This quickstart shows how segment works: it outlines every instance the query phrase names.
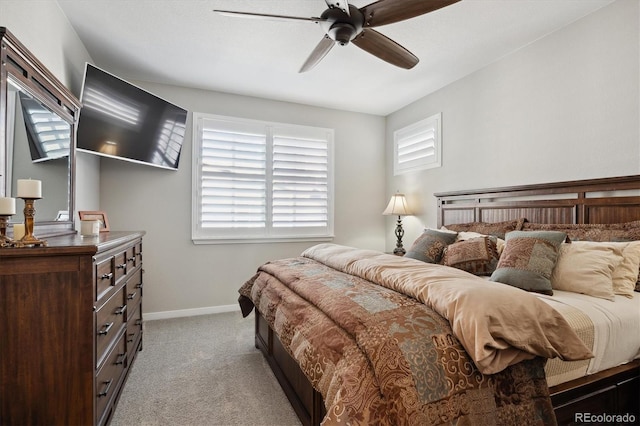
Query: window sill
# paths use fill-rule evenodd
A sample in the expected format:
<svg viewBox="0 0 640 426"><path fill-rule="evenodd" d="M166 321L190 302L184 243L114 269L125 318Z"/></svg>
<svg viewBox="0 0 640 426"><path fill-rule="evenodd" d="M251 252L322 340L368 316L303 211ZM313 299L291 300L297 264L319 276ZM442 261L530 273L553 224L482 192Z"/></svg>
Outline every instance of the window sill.
<svg viewBox="0 0 640 426"><path fill-rule="evenodd" d="M305 236L303 237L277 237L267 238L263 237L259 238L250 237L244 238L196 238L198 239L192 238L193 245L205 245L228 244L251 244L274 243L286 243L309 242L329 242L333 240L334 236L321 236L316 237L312 236Z"/></svg>

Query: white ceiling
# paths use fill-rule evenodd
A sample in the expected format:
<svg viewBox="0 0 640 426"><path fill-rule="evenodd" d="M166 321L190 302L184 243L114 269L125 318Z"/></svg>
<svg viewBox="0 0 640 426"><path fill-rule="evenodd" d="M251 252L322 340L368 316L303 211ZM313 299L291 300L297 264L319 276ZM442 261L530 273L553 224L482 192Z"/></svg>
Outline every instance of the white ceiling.
<svg viewBox="0 0 640 426"><path fill-rule="evenodd" d="M320 26L310 22L263 20L228 17L212 12L213 8L249 12L308 17L319 16L327 7L324 0L93 0L58 0L59 5L98 66L127 80L139 80L246 95L359 112L386 115L612 2L612 0L465 0L425 15L376 29L414 53L421 60L411 71L395 67L361 50L354 45L337 46L310 72L299 74L298 70L324 34ZM349 0L355 7L362 7L374 0Z"/></svg>

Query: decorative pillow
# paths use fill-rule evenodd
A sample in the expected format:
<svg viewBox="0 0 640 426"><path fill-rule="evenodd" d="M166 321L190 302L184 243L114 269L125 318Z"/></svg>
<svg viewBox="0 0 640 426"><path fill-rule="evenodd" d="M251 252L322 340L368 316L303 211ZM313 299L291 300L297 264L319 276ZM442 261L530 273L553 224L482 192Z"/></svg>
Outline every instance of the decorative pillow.
<svg viewBox="0 0 640 426"><path fill-rule="evenodd" d="M633 222L606 224L554 224L524 223L523 230L544 230L565 232L572 241L588 241L611 242L627 242L640 240L640 221L631 221Z"/></svg>
<svg viewBox="0 0 640 426"><path fill-rule="evenodd" d="M497 237L482 236L478 238L474 238L453 243L445 248L442 261L444 265L464 270L475 275L491 275L495 269L498 262L499 256L496 243Z"/></svg>
<svg viewBox="0 0 640 426"><path fill-rule="evenodd" d="M622 251L622 260L618 266L614 269L612 276L614 293L633 299L633 290L639 291L636 286L639 278L640 260L640 240L627 243L610 243L623 246Z"/></svg>
<svg viewBox="0 0 640 426"><path fill-rule="evenodd" d="M604 224L552 224L526 223L522 226L524 230L553 230L565 232L572 241L589 241L612 242L630 242L640 240L640 220L622 223ZM636 280L635 291L640 293L640 269L639 274Z"/></svg>
<svg viewBox="0 0 640 426"><path fill-rule="evenodd" d="M456 242L464 241L469 240L475 238L486 237L487 235L474 232L458 232L457 239L456 237ZM502 253L505 244L505 240L497 237L491 236L495 241L497 246L498 256Z"/></svg>
<svg viewBox="0 0 640 426"><path fill-rule="evenodd" d="M444 249L455 241L457 234L457 232L443 231L432 229L425 229L423 233L415 241L409 250L406 252L405 257L409 257L429 263L440 263Z"/></svg>
<svg viewBox="0 0 640 426"><path fill-rule="evenodd" d="M566 238L566 234L562 232L548 231L514 231L506 234L506 244L496 269L492 274L490 280L508 284L525 290L549 295L553 293L550 279L558 257L559 247Z"/></svg>
<svg viewBox="0 0 640 426"><path fill-rule="evenodd" d="M494 236L505 240L506 233L517 230L521 230L526 219L522 218L515 220L494 223L484 222L476 222L446 225L446 229L458 232L476 232L481 234Z"/></svg>
<svg viewBox="0 0 640 426"><path fill-rule="evenodd" d="M614 270L623 259L622 253L623 249L629 243L612 243L577 241L569 244L563 243L560 247L558 260L552 274L551 281L553 289L561 290L584 294L608 300L614 301L613 274Z"/></svg>

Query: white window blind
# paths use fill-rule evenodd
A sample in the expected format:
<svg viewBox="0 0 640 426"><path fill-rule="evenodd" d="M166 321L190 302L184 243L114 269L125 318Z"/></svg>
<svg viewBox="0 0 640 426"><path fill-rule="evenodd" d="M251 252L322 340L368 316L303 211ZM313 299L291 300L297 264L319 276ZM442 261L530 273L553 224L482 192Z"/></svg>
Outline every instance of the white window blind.
<svg viewBox="0 0 640 426"><path fill-rule="evenodd" d="M194 114L194 196L192 236L195 243L217 242L288 240L331 237L333 232L332 161L333 130L198 114Z"/></svg>
<svg viewBox="0 0 640 426"><path fill-rule="evenodd" d="M394 132L394 175L398 175L407 172L432 168L441 167L441 113L435 115Z"/></svg>

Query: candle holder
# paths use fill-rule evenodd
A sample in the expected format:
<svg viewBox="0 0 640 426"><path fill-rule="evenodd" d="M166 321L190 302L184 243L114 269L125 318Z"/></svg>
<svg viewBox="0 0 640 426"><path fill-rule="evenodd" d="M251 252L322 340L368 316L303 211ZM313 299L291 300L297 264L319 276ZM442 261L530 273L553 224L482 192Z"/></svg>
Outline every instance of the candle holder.
<svg viewBox="0 0 640 426"><path fill-rule="evenodd" d="M0 215L0 247L9 247L13 244L13 240L6 236L6 231L9 219L12 215Z"/></svg>
<svg viewBox="0 0 640 426"><path fill-rule="evenodd" d="M25 206L23 211L24 215L25 235L19 240L13 242L16 247L37 246L46 246L47 242L44 240L40 240L33 235L35 209L34 205L37 198L26 198L20 197L24 199Z"/></svg>

